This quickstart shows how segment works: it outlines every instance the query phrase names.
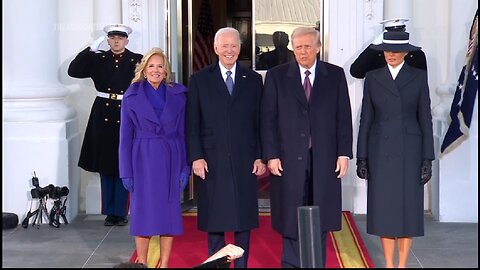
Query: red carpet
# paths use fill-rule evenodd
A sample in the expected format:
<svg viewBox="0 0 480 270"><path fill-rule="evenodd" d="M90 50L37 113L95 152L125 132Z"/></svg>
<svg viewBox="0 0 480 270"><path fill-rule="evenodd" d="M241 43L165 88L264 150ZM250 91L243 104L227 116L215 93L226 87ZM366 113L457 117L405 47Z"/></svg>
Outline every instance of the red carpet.
<svg viewBox="0 0 480 270"><path fill-rule="evenodd" d="M330 233L327 242L327 268L373 268L374 266L355 225L352 217L349 212L344 212L342 222L342 230L334 233ZM208 257L207 248L207 234L196 229L196 215L192 214L184 216L184 235L175 238L172 252L169 263L169 268L188 268L201 263ZM260 227L252 231L250 249L249 268L277 268L281 267L280 261L281 251L281 236L271 229L270 215L260 215ZM149 267L156 267L159 257L159 248L158 237L154 237L151 241L149 249ZM233 233L227 233L227 243L233 243ZM136 261L136 251L134 251L130 261Z"/></svg>

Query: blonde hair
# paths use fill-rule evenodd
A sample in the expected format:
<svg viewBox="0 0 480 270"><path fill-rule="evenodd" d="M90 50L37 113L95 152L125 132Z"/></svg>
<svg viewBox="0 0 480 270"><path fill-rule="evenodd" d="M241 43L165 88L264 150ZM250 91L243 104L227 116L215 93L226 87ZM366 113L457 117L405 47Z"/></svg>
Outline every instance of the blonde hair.
<svg viewBox="0 0 480 270"><path fill-rule="evenodd" d="M292 44L293 46L294 40L297 37L308 35L313 35L315 38L317 42L318 47L321 47L320 34L321 33L314 28L312 27L298 27L296 28L295 28L291 35Z"/></svg>
<svg viewBox="0 0 480 270"><path fill-rule="evenodd" d="M164 63L164 69L166 74L164 79L165 83L170 84L172 81L172 75L171 71L170 64L164 52L161 48L154 47L144 55L141 61L141 62L136 65L135 74L134 78L132 79L132 83L137 82L139 82L146 79L144 73L144 71L149 60L153 55L158 55L163 59Z"/></svg>

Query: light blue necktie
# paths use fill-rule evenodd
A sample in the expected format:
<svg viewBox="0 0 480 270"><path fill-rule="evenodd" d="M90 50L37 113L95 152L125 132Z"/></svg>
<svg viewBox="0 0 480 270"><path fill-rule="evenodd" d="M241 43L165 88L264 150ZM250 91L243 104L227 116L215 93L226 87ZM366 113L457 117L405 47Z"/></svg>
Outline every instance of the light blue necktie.
<svg viewBox="0 0 480 270"><path fill-rule="evenodd" d="M226 80L225 82L230 95L232 95L234 85L233 80L231 76L232 72L229 70L226 72L227 76Z"/></svg>

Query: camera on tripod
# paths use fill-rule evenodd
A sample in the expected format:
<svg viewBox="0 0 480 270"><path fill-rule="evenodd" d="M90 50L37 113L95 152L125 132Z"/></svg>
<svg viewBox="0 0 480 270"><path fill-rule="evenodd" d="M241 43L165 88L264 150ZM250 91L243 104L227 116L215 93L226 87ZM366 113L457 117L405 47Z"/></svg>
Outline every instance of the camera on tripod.
<svg viewBox="0 0 480 270"><path fill-rule="evenodd" d="M44 197L48 195L49 197L50 198L55 199L60 198L69 194L69 190L68 187L64 186L64 187L55 186L52 184L47 185L49 186L44 187L40 187L39 182L39 181L34 172L34 176L32 178L32 184L35 188L31 189L31 194L32 198L36 198L39 199Z"/></svg>
<svg viewBox="0 0 480 270"><path fill-rule="evenodd" d="M69 189L65 185L64 187L54 186L52 183L45 187L40 187L39 180L36 176L35 171L32 180L32 184L34 187L30 192L33 199L39 199L39 204L38 209L32 212L31 213L31 208L22 223L23 228L27 228L31 217L35 217L34 218L32 225L35 225L38 219L37 228L39 228L39 225L42 221L42 212L44 212L46 217L48 220L50 225L57 228L60 226L60 216L63 219L65 224L69 224L66 218L66 197L69 193ZM53 199L55 200L52 209L49 215L46 206L46 200L49 198Z"/></svg>

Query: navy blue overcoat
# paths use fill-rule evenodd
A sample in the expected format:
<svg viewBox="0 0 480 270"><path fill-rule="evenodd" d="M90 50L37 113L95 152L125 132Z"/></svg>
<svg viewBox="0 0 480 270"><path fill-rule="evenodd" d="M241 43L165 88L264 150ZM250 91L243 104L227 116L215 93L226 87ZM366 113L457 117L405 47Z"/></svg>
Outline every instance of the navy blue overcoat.
<svg viewBox="0 0 480 270"><path fill-rule="evenodd" d="M357 147L357 158L367 158L369 171L367 203L367 233L380 236L403 237L424 236L424 185L420 183L422 160L434 160L432 121L428 83L426 71L412 67L405 63L394 81L387 66L367 73L364 84L364 91Z"/></svg>
<svg viewBox="0 0 480 270"><path fill-rule="evenodd" d="M237 63L236 68L233 92L230 96L223 80L218 62L194 74L190 78L186 120L187 140L187 152L189 163L199 159L205 159L209 170L204 181L197 177L198 193L198 228L203 231L212 232L243 231L258 227L258 185L256 175L252 173L254 161L261 158L260 132L259 125L260 104L263 87L261 76L253 71L242 67Z"/></svg>

